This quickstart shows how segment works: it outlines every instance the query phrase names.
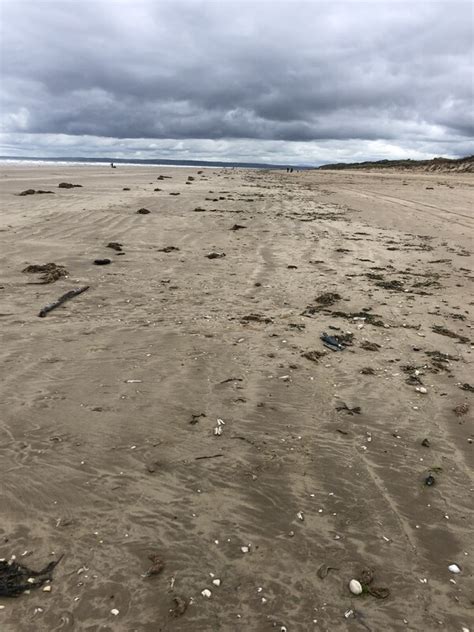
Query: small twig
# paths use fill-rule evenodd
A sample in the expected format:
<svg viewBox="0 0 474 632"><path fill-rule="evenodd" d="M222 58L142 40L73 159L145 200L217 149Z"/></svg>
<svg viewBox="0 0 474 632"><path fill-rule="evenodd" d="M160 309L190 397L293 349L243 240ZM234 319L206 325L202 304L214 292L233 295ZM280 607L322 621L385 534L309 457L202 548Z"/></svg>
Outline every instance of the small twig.
<svg viewBox="0 0 474 632"><path fill-rule="evenodd" d="M214 454L216 455L202 456L196 457L195 460L210 459L221 457L225 456L222 454Z"/></svg>

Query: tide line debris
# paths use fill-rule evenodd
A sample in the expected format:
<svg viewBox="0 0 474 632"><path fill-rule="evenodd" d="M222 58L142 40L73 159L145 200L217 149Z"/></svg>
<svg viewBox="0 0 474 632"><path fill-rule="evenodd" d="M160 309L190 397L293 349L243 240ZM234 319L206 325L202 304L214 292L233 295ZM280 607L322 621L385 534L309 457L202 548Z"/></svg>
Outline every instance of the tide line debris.
<svg viewBox="0 0 474 632"><path fill-rule="evenodd" d="M68 274L68 272L65 267L51 262L52 263L40 264L33 264L28 266L21 271L24 273L40 273L43 275L40 279L40 282L37 284L47 284L51 283Z"/></svg>
<svg viewBox="0 0 474 632"><path fill-rule="evenodd" d="M40 587L53 579L52 574L54 569L61 560L63 556L61 555L58 559L47 564L44 568L39 571L35 571L22 564L18 563L14 559L9 561L4 560L0 562L0 597L16 597L28 590Z"/></svg>
<svg viewBox="0 0 474 632"><path fill-rule="evenodd" d="M55 301L47 305L41 309L38 315L40 317L45 317L48 313L67 301L79 295L88 290L90 286L84 286L84 287L72 289L64 294Z"/></svg>

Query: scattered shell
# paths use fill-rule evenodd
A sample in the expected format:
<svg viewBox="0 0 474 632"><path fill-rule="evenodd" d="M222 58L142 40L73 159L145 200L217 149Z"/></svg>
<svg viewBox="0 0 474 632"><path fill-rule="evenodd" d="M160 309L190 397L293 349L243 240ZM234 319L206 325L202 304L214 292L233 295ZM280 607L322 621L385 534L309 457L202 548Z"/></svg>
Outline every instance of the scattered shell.
<svg viewBox="0 0 474 632"><path fill-rule="evenodd" d="M48 584L44 586L42 590L44 592L51 592L52 588L51 585Z"/></svg>
<svg viewBox="0 0 474 632"><path fill-rule="evenodd" d="M215 586L219 587L221 584L221 580L217 578L215 579L213 579L212 582Z"/></svg>
<svg viewBox="0 0 474 632"><path fill-rule="evenodd" d="M296 515L299 520L304 521L304 515L302 511L298 511Z"/></svg>
<svg viewBox="0 0 474 632"><path fill-rule="evenodd" d="M461 572L461 568L456 564L452 564L448 566L449 571L453 573L457 574Z"/></svg>
<svg viewBox="0 0 474 632"><path fill-rule="evenodd" d="M351 593L355 595L359 595L362 594L363 590L361 583L357 580L356 579L352 579L349 583L349 588Z"/></svg>
<svg viewBox="0 0 474 632"><path fill-rule="evenodd" d="M250 549L250 546L242 546L240 549L242 553L248 553Z"/></svg>
<svg viewBox="0 0 474 632"><path fill-rule="evenodd" d="M428 392L426 388L424 387L416 387L416 391L422 394L426 394Z"/></svg>
<svg viewBox="0 0 474 632"><path fill-rule="evenodd" d="M205 589L201 591L202 596L208 598L210 598L212 594L210 590L209 589Z"/></svg>
<svg viewBox="0 0 474 632"><path fill-rule="evenodd" d="M119 610L114 608L115 609L111 609L110 613L115 616L117 616L119 614Z"/></svg>

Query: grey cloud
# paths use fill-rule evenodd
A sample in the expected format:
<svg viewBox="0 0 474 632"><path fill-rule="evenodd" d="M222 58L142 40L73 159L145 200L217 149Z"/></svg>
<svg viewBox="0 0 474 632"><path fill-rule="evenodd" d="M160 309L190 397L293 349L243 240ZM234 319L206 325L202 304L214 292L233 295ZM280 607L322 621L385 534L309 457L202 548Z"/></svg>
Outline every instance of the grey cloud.
<svg viewBox="0 0 474 632"><path fill-rule="evenodd" d="M192 2L72 1L12 2L4 2L2 37L2 125L6 134L49 134L118 139L226 139L236 145L242 140L260 141L260 148L272 141L309 144L333 140L336 152L339 140L384 141L413 152L429 145L454 155L473 136L473 94L471 68L473 51L471 2L344 2Z"/></svg>

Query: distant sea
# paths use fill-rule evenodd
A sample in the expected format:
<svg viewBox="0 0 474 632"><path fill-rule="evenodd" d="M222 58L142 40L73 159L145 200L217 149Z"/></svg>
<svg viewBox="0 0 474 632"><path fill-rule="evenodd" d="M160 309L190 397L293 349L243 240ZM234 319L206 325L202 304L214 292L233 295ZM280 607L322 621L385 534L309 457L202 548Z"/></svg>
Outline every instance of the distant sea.
<svg viewBox="0 0 474 632"><path fill-rule="evenodd" d="M0 165L6 166L8 165L12 166L16 164L53 165L89 165L93 164L100 165L109 166L112 162L117 165L158 166L188 167L241 168L270 169L285 169L289 167L300 169L306 169L313 168L308 166L282 165L259 163L233 162L209 161L181 160L151 159L139 160L141 159L120 159L103 157L99 158L71 157L53 157L49 158L33 157L18 157L0 156Z"/></svg>

